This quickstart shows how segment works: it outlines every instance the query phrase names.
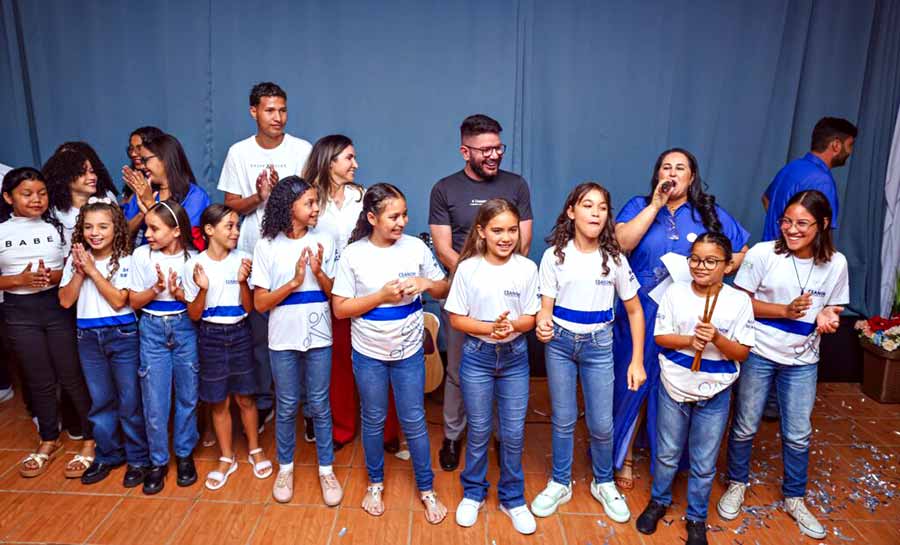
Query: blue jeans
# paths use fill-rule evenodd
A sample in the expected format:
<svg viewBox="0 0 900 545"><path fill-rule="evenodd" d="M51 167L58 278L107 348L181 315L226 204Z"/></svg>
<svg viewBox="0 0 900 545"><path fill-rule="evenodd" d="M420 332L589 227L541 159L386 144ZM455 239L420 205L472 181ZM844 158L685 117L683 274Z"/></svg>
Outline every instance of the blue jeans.
<svg viewBox="0 0 900 545"><path fill-rule="evenodd" d="M417 488L421 491L432 490L434 475L431 467L430 444L425 417L424 400L425 365L423 348L404 359L386 361L375 359L353 350L352 357L353 370L360 397L362 436L367 472L371 483L382 483L384 479L384 429L388 407L388 387L392 388L399 421L410 450Z"/></svg>
<svg viewBox="0 0 900 545"><path fill-rule="evenodd" d="M752 353L742 366L736 392L737 399L728 446L728 480L743 483L749 482L749 469L754 436L758 430L770 388L775 387L779 409L784 475L782 490L784 497L804 497L806 491L810 441L812 430L810 418L815 401L818 365L781 365Z"/></svg>
<svg viewBox="0 0 900 545"><path fill-rule="evenodd" d="M276 409L276 438L278 462L282 464L293 463L296 446L296 416L305 392L314 425L316 440L317 459L320 466L332 465L334 459L333 450L331 404L330 406L331 346L304 351L286 350L280 351L270 350L269 358L275 383Z"/></svg>
<svg viewBox="0 0 900 545"><path fill-rule="evenodd" d="M150 460L141 397L141 390L138 372L139 366L139 340L137 322L132 324L83 329L77 329L77 343L82 369L92 401L89 415L96 444L96 462L115 465L124 462L134 466L149 466Z"/></svg>
<svg viewBox="0 0 900 545"><path fill-rule="evenodd" d="M166 465L169 460L168 427L172 398L173 381L175 402L173 443L176 456L183 457L190 456L199 439L196 410L198 399L199 369L196 328L185 311L175 315L161 316L143 313L139 323L140 341L140 366L138 370L144 406L144 415L150 452L150 463L155 466Z"/></svg>
<svg viewBox="0 0 900 545"><path fill-rule="evenodd" d="M502 438L500 458L501 465L498 486L498 497L502 505L510 509L525 504L522 459L525 421L529 395L529 365L526 339L523 335L507 343L491 344L469 335L463 344L460 368L460 382L468 423L467 444L464 469L460 475L465 497L479 502L485 499L489 485L486 477L488 461L487 451L493 428L494 404L496 400L499 425L499 434Z"/></svg>
<svg viewBox="0 0 900 545"><path fill-rule="evenodd" d="M586 423L590 434L590 448L593 477L597 483L613 482L613 405L614 373L612 328L608 327L590 334L576 334L554 324L554 337L545 347L545 357L552 412L552 423L553 481L568 486L571 480L574 440L574 431L579 414L577 400L577 382L580 376L585 404Z"/></svg>
<svg viewBox="0 0 900 545"><path fill-rule="evenodd" d="M716 472L716 463L728 418L730 407L731 387L727 388L711 398L695 402L677 402L670 397L664 386L660 384L658 398L657 429L658 429L656 462L653 471L651 499L665 506L672 504L672 483L678 471L685 443L687 444L690 460L687 497L688 503L686 518L693 521L706 521L709 499Z"/></svg>

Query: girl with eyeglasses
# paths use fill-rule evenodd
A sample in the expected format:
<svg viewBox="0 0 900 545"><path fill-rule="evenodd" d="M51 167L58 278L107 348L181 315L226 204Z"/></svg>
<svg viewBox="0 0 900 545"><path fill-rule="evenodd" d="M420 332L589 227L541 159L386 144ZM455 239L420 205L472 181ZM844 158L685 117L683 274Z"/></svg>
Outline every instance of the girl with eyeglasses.
<svg viewBox="0 0 900 545"><path fill-rule="evenodd" d="M660 379L663 387L658 389L657 447L650 501L636 523L637 529L644 534L653 534L672 501L672 485L686 446L690 460L686 517L687 545L706 545L706 521L710 494L716 472L716 462L728 418L732 384L738 377L739 363L746 359L754 343L753 308L746 293L723 284L724 276L732 271L733 261L731 243L722 233L706 233L699 235L692 245L688 260L692 281L672 283L663 294L656 316L654 338L659 350ZM698 352L701 360L695 364Z"/></svg>
<svg viewBox="0 0 900 545"><path fill-rule="evenodd" d="M294 485L294 458L296 447L296 419L305 383L307 404L315 429L319 482L324 503L328 506L337 506L343 498L343 489L333 470L334 458L332 420L329 396L332 362L331 312L329 305L335 273L334 246L331 237L310 230L317 225L320 208L317 189L298 176L287 176L275 185L266 203L260 239L255 247L251 280L254 290L254 306L258 313L269 312L268 336L270 361L275 385L276 407L276 442L279 467L273 489L273 498L282 504L292 500Z"/></svg>
<svg viewBox="0 0 900 545"><path fill-rule="evenodd" d="M728 446L728 488L719 501L716 509L723 519L732 520L740 514L749 480L749 468L755 434L758 430L769 391L775 389L781 414L780 425L784 466L783 492L785 511L797 521L801 532L815 539L823 540L827 532L805 505L809 457L809 446L812 429L810 417L815 402L820 336L837 331L842 306L850 301L847 259L834 247L830 225L833 210L823 192L812 190L796 194L789 201L780 221L781 234L777 240L756 244L749 252L735 278L735 285L750 294L756 319L756 344L742 370L737 389L737 399Z"/></svg>
<svg viewBox="0 0 900 545"><path fill-rule="evenodd" d="M729 213L715 203L715 197L705 192L705 185L701 178L697 160L689 151L679 148L672 148L660 154L653 169L650 195L637 196L628 201L616 217L616 238L624 251L641 287L638 293L642 307L647 331L652 331L658 305L648 294L669 275L660 258L669 252L689 256L691 244L704 232L720 232L726 235L735 251L734 256L735 267L739 266L750 234ZM614 464L618 470L615 480L620 489L631 489L634 485L631 454L633 443L641 425L645 422L651 453L651 467L655 462L657 432L656 428L657 392L659 381L658 348L651 335L645 336L643 357L647 380L637 391L628 390L627 376L632 358L632 338L628 321L613 322L615 374L614 397ZM616 315L626 314L622 301L616 304Z"/></svg>

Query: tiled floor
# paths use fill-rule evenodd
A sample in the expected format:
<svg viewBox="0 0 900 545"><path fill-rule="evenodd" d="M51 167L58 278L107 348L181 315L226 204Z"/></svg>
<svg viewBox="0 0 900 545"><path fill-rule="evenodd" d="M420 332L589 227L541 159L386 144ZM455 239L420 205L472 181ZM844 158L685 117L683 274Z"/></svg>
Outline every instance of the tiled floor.
<svg viewBox="0 0 900 545"><path fill-rule="evenodd" d="M87 487L63 477L60 458L44 476L28 480L19 477L16 465L36 440L34 428L17 399L0 406L0 542L169 545L189 543L218 545L277 544L354 545L359 544L510 545L518 543L565 544L682 544L686 479L682 475L676 483L675 504L654 537L638 535L632 523L621 525L607 519L589 493L585 430L579 423L575 467L576 485L574 499L555 516L539 520L537 535L525 537L515 533L493 496L475 528L462 529L453 522L452 511L461 496L458 472L444 473L436 464L441 435L439 405L429 401L428 409L437 492L451 509L451 516L440 526L428 525L416 497L410 464L391 457L387 458L385 498L388 510L381 518L372 518L358 508L367 483L361 447L358 441L337 453L336 471L346 490L344 505L332 510L321 505L312 446L304 443L298 447L294 502L284 506L271 501L271 480L256 480L244 460L223 491L211 492L200 485L178 489L171 477L164 492L154 498L121 488L122 468L101 484ZM900 498L895 498L900 482L900 405L880 405L862 395L857 384L820 384L815 412L810 490L815 494L814 512L826 520L829 535L823 542L843 544L900 544ZM734 522L721 521L711 508L709 542L720 545L757 545L819 543L801 536L792 520L773 506L780 498L781 461L777 425L764 424L755 446L753 485L746 504L754 508ZM526 436L525 466L527 495L530 500L545 485L550 461L549 407L544 380L532 381L532 396ZM626 497L635 516L645 506L649 495L648 463L645 452L635 467L640 478ZM201 475L212 469L217 452L213 447L196 453ZM273 435L270 427L263 435L263 446L273 455ZM720 479L712 492L714 502L725 488ZM491 461L490 480L496 483L497 469ZM241 459L246 460L246 446L240 445ZM718 468L724 469L724 452Z"/></svg>

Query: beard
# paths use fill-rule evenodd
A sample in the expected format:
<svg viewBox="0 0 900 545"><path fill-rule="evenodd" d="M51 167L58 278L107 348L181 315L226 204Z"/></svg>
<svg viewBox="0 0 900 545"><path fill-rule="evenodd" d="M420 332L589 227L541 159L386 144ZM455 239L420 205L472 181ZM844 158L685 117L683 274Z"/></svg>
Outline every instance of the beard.
<svg viewBox="0 0 900 545"><path fill-rule="evenodd" d="M850 154L843 151L840 155L836 156L832 159L832 168L839 167L845 165L848 159Z"/></svg>
<svg viewBox="0 0 900 545"><path fill-rule="evenodd" d="M500 160L498 161L496 173L492 174L487 173L482 166L483 164L483 160L481 163L471 162L469 164L473 172L483 179L487 180L495 178L499 173Z"/></svg>

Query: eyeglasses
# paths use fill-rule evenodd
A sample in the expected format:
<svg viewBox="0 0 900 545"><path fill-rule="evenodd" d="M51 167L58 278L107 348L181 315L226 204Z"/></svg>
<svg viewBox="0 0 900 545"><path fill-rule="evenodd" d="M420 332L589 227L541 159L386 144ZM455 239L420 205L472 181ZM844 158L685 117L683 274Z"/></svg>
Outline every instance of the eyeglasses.
<svg viewBox="0 0 900 545"><path fill-rule="evenodd" d="M479 148L470 146L463 144L463 146L468 148L471 150L475 150L480 151L484 158L490 157L494 152L499 156L503 156L507 148L505 144L493 147L489 147Z"/></svg>
<svg viewBox="0 0 900 545"><path fill-rule="evenodd" d="M724 262L727 260L711 257L701 258L693 254L687 257L690 268L698 268L702 266L705 270L714 270L720 262Z"/></svg>
<svg viewBox="0 0 900 545"><path fill-rule="evenodd" d="M799 220L795 221L787 217L783 217L779 219L780 228L785 229L790 229L794 227L801 233L805 233L813 226L818 222L811 222L804 220Z"/></svg>
<svg viewBox="0 0 900 545"><path fill-rule="evenodd" d="M154 155L149 155L147 156L141 156L139 157L140 161L144 164L147 164L148 160L152 158L156 158L158 156Z"/></svg>

